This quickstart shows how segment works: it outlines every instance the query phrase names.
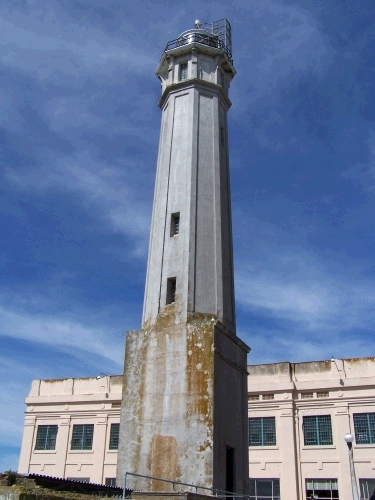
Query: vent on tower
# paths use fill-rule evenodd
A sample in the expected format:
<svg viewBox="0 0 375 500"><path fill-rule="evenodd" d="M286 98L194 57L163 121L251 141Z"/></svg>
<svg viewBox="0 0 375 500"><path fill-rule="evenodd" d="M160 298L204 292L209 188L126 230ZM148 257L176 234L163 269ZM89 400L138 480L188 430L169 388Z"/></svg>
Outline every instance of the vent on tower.
<svg viewBox="0 0 375 500"><path fill-rule="evenodd" d="M180 214L179 212L171 215L171 222L170 235L171 237L179 234L180 224Z"/></svg>
<svg viewBox="0 0 375 500"><path fill-rule="evenodd" d="M167 279L167 292L166 305L175 303L176 293L176 277L172 277Z"/></svg>

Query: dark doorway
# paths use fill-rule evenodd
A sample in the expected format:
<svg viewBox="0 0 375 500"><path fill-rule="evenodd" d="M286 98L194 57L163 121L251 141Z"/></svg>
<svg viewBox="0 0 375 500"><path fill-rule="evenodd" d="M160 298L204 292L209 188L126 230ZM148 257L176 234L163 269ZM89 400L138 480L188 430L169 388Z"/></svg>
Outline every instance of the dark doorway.
<svg viewBox="0 0 375 500"><path fill-rule="evenodd" d="M234 492L234 488L235 480L234 476L235 466L235 449L230 447L226 447L226 488L225 488L227 492Z"/></svg>

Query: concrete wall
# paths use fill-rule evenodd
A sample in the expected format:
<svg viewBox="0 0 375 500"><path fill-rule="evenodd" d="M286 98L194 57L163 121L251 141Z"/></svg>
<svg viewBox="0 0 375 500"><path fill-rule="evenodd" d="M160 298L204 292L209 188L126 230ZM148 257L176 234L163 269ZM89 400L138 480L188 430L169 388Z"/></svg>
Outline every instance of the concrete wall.
<svg viewBox="0 0 375 500"><path fill-rule="evenodd" d="M92 483L104 484L106 478L116 478L117 451L108 449L110 427L112 423L120 423L120 408L122 384L122 376L106 376L99 379L95 378L44 380L33 380L29 395L26 400L25 424L19 464L19 473L34 473L64 478L72 477L89 478ZM93 450L78 451L70 449L73 424L94 424ZM55 450L35 450L37 431L39 425L58 425L58 431Z"/></svg>
<svg viewBox="0 0 375 500"><path fill-rule="evenodd" d="M166 308L167 282L168 277L177 277L176 301L181 312L180 321L186 321L189 313L213 314L234 333L235 325L232 243L227 128L226 114L230 104L227 94L230 80L235 72L223 51L214 48L198 46L191 44L164 54L157 72L163 83L163 94L160 104L162 111L162 120L147 273L143 317L143 329L156 322L157 315ZM171 213L180 213L180 234L171 237L170 232ZM178 82L179 64L187 61L189 66L188 79Z"/></svg>
<svg viewBox="0 0 375 500"><path fill-rule="evenodd" d="M129 471L209 487L225 489L225 459L227 446L236 448L236 487L238 491L243 491L247 468L246 370L247 346L217 323L211 315L198 314L189 316L187 323L176 323L172 305L167 314L159 315L158 323L149 330L129 332L127 337L118 470L117 476L118 484L122 485L125 471ZM137 489L150 487L145 481L132 479L130 487ZM162 490L170 486L160 483L151 486Z"/></svg>

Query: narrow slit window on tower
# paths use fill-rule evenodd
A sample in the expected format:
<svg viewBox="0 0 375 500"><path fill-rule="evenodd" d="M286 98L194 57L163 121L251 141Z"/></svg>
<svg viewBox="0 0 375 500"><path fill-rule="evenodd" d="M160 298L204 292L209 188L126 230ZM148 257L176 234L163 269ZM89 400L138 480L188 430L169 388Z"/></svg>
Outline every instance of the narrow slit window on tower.
<svg viewBox="0 0 375 500"><path fill-rule="evenodd" d="M172 278L168 278L167 283L167 297L166 304L171 304L175 303L176 293L176 278L174 277L170 277Z"/></svg>
<svg viewBox="0 0 375 500"><path fill-rule="evenodd" d="M220 138L221 144L224 144L225 142L225 138L224 127L222 126L220 126Z"/></svg>
<svg viewBox="0 0 375 500"><path fill-rule="evenodd" d="M187 79L188 77L188 63L181 63L179 66L179 81L182 81Z"/></svg>
<svg viewBox="0 0 375 500"><path fill-rule="evenodd" d="M180 214L179 212L171 215L171 225L170 236L178 235L179 234L180 224Z"/></svg>

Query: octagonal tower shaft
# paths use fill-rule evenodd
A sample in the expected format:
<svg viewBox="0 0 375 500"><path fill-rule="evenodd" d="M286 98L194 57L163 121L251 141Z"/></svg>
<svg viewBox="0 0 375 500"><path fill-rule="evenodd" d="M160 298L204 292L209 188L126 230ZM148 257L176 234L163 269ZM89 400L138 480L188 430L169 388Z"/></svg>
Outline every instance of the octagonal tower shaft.
<svg viewBox="0 0 375 500"><path fill-rule="evenodd" d="M117 473L117 483L123 485L125 471L223 490L243 492L248 474L247 397L247 353L249 349L235 334L232 240L227 129L228 89L235 72L226 46L215 34L196 28L183 34L165 51L157 69L162 88L161 100L162 120L143 314L142 329L127 333ZM170 484L133 478L129 488L168 491Z"/></svg>
<svg viewBox="0 0 375 500"><path fill-rule="evenodd" d="M146 283L142 326L154 324L159 313L165 311L172 299L179 314L179 321L186 321L188 313L199 313L214 314L234 335L235 327L233 264L228 151L227 114L230 104L228 97L228 88L235 71L226 54L218 48L193 43L168 51L163 57L157 71L162 84L163 95L159 104L162 110L162 121ZM174 298L170 296L170 287L175 287Z"/></svg>

